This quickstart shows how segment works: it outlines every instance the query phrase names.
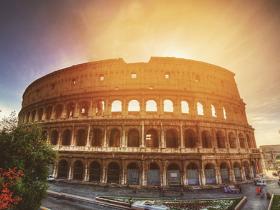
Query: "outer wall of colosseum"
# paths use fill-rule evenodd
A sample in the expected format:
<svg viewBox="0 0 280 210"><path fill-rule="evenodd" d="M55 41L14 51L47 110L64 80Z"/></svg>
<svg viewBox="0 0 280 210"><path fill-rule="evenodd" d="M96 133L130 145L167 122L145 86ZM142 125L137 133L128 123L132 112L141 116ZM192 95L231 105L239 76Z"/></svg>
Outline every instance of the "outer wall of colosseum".
<svg viewBox="0 0 280 210"><path fill-rule="evenodd" d="M121 59L116 59L92 62L78 65L56 71L37 80L28 86L23 96L22 109L19 114L20 123L36 122L41 124L48 140L59 153L59 157L53 168L53 175L58 179L78 180L85 182L92 182L104 184L115 183L123 185L161 186L182 185L205 185L244 181L252 179L256 174L262 171L259 151L256 147L253 128L248 124L245 111L245 104L240 97L234 78L234 74L226 69L206 63L185 59L152 57L148 63L126 63Z"/></svg>

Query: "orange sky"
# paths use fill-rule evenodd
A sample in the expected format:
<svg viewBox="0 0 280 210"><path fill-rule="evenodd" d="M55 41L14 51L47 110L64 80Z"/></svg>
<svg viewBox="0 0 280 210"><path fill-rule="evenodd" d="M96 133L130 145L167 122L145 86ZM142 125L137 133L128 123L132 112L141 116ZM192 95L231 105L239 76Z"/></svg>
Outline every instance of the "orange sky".
<svg viewBox="0 0 280 210"><path fill-rule="evenodd" d="M224 67L236 73L236 80L241 96L247 104L247 112L249 123L256 129L255 134L258 145L265 144L280 144L280 138L280 57L280 1L253 0L217 1L213 0L207 1L169 1L134 0L118 1L113 0L109 1L50 1L35 11L31 19L44 27L36 29L42 33L40 43L36 43L36 48L40 46L55 57L48 57L48 63L38 64L29 69L31 73L26 76L21 75L26 83L23 89L35 79L56 69L92 60L123 57L126 62L148 61L151 56L171 56L188 58L207 62Z"/></svg>

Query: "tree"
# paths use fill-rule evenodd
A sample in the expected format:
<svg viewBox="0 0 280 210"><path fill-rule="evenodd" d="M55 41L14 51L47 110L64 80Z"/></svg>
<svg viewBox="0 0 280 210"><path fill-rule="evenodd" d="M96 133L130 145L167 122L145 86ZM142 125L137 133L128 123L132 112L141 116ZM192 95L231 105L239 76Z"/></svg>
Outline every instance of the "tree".
<svg viewBox="0 0 280 210"><path fill-rule="evenodd" d="M17 119L14 112L10 117L3 119L0 124L0 168L7 170L15 167L23 171L24 176L21 177L21 181L12 188L14 194L20 197L21 201L16 205L15 209L23 210L30 209L28 210L38 209L43 198L46 195L47 185L48 167L55 161L56 154L48 144L40 126L36 124L21 124L17 125Z"/></svg>

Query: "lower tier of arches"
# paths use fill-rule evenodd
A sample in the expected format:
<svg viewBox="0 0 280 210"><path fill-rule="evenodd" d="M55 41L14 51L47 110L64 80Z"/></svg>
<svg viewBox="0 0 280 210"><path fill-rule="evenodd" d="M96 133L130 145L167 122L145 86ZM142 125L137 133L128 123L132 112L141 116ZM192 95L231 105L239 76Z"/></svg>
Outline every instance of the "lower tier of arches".
<svg viewBox="0 0 280 210"><path fill-rule="evenodd" d="M73 180L105 184L135 185L148 186L165 186L188 185L211 185L229 183L234 183L244 181L252 180L257 174L262 172L259 158L254 158L235 157L230 159L221 157L215 159L200 156L195 158L182 160L182 158L175 158L169 159L165 157L161 159L152 156L145 158L140 155L127 158L121 157L108 158L104 156L94 155L93 157L65 156L60 155L59 160L52 166L52 174L57 179L62 179Z"/></svg>

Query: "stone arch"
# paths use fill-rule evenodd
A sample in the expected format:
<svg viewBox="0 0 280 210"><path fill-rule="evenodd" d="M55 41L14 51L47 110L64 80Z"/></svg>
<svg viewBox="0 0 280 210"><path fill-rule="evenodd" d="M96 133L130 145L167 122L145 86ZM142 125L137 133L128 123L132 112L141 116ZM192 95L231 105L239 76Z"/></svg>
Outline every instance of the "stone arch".
<svg viewBox="0 0 280 210"><path fill-rule="evenodd" d="M58 166L57 178L60 179L67 179L68 177L69 170L69 166L68 162L64 159L63 159L59 161Z"/></svg>
<svg viewBox="0 0 280 210"><path fill-rule="evenodd" d="M180 167L177 163L170 163L167 168L167 183L169 186L174 185L179 185L181 184L181 180Z"/></svg>
<svg viewBox="0 0 280 210"><path fill-rule="evenodd" d="M111 105L111 112L122 112L122 102L119 100L114 100Z"/></svg>
<svg viewBox="0 0 280 210"><path fill-rule="evenodd" d="M81 160L77 160L74 162L73 169L73 178L74 180L78 180L82 181L84 177L84 166Z"/></svg>
<svg viewBox="0 0 280 210"><path fill-rule="evenodd" d="M163 102L163 111L166 112L173 112L174 111L173 102L169 99L165 99Z"/></svg>
<svg viewBox="0 0 280 210"><path fill-rule="evenodd" d="M159 165L155 162L151 162L149 165L148 171L147 178L148 185L160 186L161 183L160 178L160 169Z"/></svg>
<svg viewBox="0 0 280 210"><path fill-rule="evenodd" d="M91 182L95 182L99 183L101 180L101 174L102 170L101 165L98 161L93 161L90 163L89 170L89 181Z"/></svg>
<svg viewBox="0 0 280 210"><path fill-rule="evenodd" d="M188 148L195 148L196 146L196 135L194 130L192 129L187 129L186 131L185 129L184 135L184 139L185 147Z"/></svg>
<svg viewBox="0 0 280 210"><path fill-rule="evenodd" d="M212 163L207 163L204 168L205 172L205 183L208 184L216 184L217 180L216 179L216 174L215 165Z"/></svg>
<svg viewBox="0 0 280 210"><path fill-rule="evenodd" d="M127 184L132 185L139 185L140 174L140 170L138 165L137 162L132 162L127 165Z"/></svg>
<svg viewBox="0 0 280 210"><path fill-rule="evenodd" d="M92 137L91 146L96 147L101 147L102 145L103 137L103 133L101 129L99 128L94 128L92 131Z"/></svg>
<svg viewBox="0 0 280 210"><path fill-rule="evenodd" d="M51 141L50 141L52 145L57 145L58 143L59 134L57 130L53 130L51 133Z"/></svg>
<svg viewBox="0 0 280 210"><path fill-rule="evenodd" d="M70 129L67 129L63 131L62 140L62 145L67 146L69 146L71 143L72 133Z"/></svg>
<svg viewBox="0 0 280 210"><path fill-rule="evenodd" d="M85 129L78 129L76 137L76 146L85 146L86 144L87 137L87 133Z"/></svg>
<svg viewBox="0 0 280 210"><path fill-rule="evenodd" d="M120 182L120 178L121 170L119 164L116 162L111 162L108 164L107 173L107 183L114 183L119 184Z"/></svg>
<svg viewBox="0 0 280 210"><path fill-rule="evenodd" d="M146 112L157 112L157 104L155 100L150 100L146 101Z"/></svg>
<svg viewBox="0 0 280 210"><path fill-rule="evenodd" d="M67 104L66 109L67 118L70 118L74 116L75 106L73 102L71 102Z"/></svg>
<svg viewBox="0 0 280 210"><path fill-rule="evenodd" d="M222 162L220 165L220 171L222 183L228 183L230 182L229 171L229 167L227 163L226 162Z"/></svg>
<svg viewBox="0 0 280 210"><path fill-rule="evenodd" d="M153 128L152 128L148 130L147 129L145 136L145 146L147 147L158 148L159 146L159 139L157 130Z"/></svg>
<svg viewBox="0 0 280 210"><path fill-rule="evenodd" d="M207 130L203 130L201 134L202 142L202 147L205 148L212 148L211 135L209 131Z"/></svg>
<svg viewBox="0 0 280 210"><path fill-rule="evenodd" d="M136 129L131 129L128 131L128 135L127 146L130 147L139 147L140 143L140 135L138 130Z"/></svg>
<svg viewBox="0 0 280 210"><path fill-rule="evenodd" d="M242 181L241 168L240 163L236 162L234 162L233 167L235 180L238 181Z"/></svg>
<svg viewBox="0 0 280 210"><path fill-rule="evenodd" d="M242 148L246 148L245 139L243 133L239 133L238 137L239 139L241 149Z"/></svg>
<svg viewBox="0 0 280 210"><path fill-rule="evenodd" d="M120 145L121 134L119 129L115 128L113 128L112 130L111 128L109 139L109 147L119 147Z"/></svg>
<svg viewBox="0 0 280 210"><path fill-rule="evenodd" d="M55 111L54 109L55 115L55 119L57 119L61 118L63 110L63 105L61 104L59 104L55 106Z"/></svg>
<svg viewBox="0 0 280 210"><path fill-rule="evenodd" d="M140 104L138 100L130 100L128 104L128 112L139 112L140 110Z"/></svg>
<svg viewBox="0 0 280 210"><path fill-rule="evenodd" d="M223 131L219 130L216 132L216 136L217 146L219 148L226 148L225 136L224 135Z"/></svg>
<svg viewBox="0 0 280 210"><path fill-rule="evenodd" d="M216 109L214 105L212 103L211 106L211 116L213 117L217 117Z"/></svg>
<svg viewBox="0 0 280 210"><path fill-rule="evenodd" d="M169 148L178 148L179 144L179 142L178 133L176 129L168 129L168 131L167 129L165 133L166 147Z"/></svg>
<svg viewBox="0 0 280 210"><path fill-rule="evenodd" d="M236 138L233 132L231 132L228 134L229 144L230 148L237 148L236 142Z"/></svg>
<svg viewBox="0 0 280 210"><path fill-rule="evenodd" d="M87 101L83 101L79 103L80 110L79 111L81 116L88 116L89 112L90 103Z"/></svg>
<svg viewBox="0 0 280 210"><path fill-rule="evenodd" d="M188 185L199 185L199 168L197 164L192 162L187 165L187 173Z"/></svg>

